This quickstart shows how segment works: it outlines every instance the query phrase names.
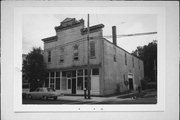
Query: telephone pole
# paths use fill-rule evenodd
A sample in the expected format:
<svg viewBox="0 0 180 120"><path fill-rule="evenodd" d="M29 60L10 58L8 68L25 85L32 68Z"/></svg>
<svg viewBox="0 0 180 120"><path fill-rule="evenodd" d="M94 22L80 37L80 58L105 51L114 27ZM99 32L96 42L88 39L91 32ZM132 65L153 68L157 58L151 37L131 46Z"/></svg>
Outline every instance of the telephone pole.
<svg viewBox="0 0 180 120"><path fill-rule="evenodd" d="M89 45L89 13L88 15L87 28L87 50L88 54L87 61L87 73L88 77L87 78L88 82L87 80L88 87L87 85L88 89L88 99L92 98L91 97L90 93L91 89L91 80L90 76L91 72L90 65L90 52L89 48L90 50Z"/></svg>

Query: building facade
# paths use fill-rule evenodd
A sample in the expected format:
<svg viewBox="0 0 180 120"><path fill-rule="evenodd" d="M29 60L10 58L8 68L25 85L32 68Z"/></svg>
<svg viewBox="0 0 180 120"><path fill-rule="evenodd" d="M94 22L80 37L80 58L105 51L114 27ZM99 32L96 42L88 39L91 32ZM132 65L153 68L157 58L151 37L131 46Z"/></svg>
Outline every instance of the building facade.
<svg viewBox="0 0 180 120"><path fill-rule="evenodd" d="M54 88L62 93L67 94L84 94L84 91L87 87L87 61L88 56L87 45L87 28L84 27L84 19L78 20L74 18L67 18L61 22L60 26L55 27L56 35L54 36L42 39L44 43L44 60L47 66L48 71L47 78L45 82L45 86ZM132 55L118 46L116 44L116 39L114 38L112 43L107 40L103 37L103 32L102 30L104 26L103 24L98 24L89 28L90 33L89 35L90 39L89 44L91 76L91 95L104 95L113 94L116 92L123 92L129 90L136 90L137 87L140 86L140 81L144 76L143 61Z"/></svg>

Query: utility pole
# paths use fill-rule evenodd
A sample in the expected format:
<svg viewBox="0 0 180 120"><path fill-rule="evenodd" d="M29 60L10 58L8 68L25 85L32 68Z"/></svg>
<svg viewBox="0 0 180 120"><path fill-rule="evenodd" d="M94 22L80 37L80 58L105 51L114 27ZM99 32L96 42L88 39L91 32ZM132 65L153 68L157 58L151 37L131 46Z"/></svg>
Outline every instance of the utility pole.
<svg viewBox="0 0 180 120"><path fill-rule="evenodd" d="M92 98L91 97L90 93L91 87L91 80L90 75L91 71L90 66L90 52L89 48L90 50L89 45L89 13L88 15L87 28L87 50L88 54L87 63L87 73L88 77L87 78L88 82L87 80L88 87L87 85L88 89L88 99Z"/></svg>

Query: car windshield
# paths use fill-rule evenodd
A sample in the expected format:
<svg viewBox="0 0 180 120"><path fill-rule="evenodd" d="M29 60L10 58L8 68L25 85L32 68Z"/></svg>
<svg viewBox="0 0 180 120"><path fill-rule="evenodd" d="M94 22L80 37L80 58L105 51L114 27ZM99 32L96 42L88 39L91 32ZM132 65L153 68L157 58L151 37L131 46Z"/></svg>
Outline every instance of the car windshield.
<svg viewBox="0 0 180 120"><path fill-rule="evenodd" d="M52 88L48 88L46 89L50 92L54 92L56 90Z"/></svg>

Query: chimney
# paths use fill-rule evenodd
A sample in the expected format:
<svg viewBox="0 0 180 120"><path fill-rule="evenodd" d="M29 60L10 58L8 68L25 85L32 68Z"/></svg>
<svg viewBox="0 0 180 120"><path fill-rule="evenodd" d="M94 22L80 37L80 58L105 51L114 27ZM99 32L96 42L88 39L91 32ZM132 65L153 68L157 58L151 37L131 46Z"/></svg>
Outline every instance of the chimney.
<svg viewBox="0 0 180 120"><path fill-rule="evenodd" d="M116 26L112 26L112 34L113 44L116 45L117 45L116 42L117 44L116 40L117 42L116 37Z"/></svg>

